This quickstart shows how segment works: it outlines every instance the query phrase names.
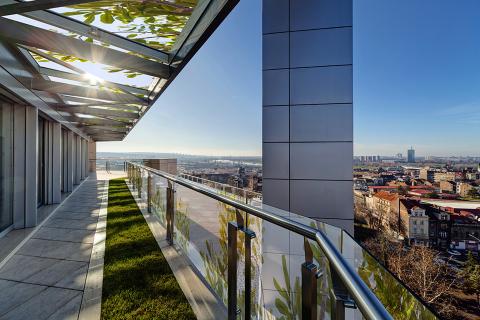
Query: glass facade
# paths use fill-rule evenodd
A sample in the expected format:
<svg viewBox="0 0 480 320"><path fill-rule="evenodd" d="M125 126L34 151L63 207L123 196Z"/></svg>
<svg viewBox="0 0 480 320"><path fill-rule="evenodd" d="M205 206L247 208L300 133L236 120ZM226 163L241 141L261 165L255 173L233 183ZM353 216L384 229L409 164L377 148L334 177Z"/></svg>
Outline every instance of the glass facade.
<svg viewBox="0 0 480 320"><path fill-rule="evenodd" d="M8 227L13 224L13 105L5 104L0 103L0 211L0 232L4 231Z"/></svg>

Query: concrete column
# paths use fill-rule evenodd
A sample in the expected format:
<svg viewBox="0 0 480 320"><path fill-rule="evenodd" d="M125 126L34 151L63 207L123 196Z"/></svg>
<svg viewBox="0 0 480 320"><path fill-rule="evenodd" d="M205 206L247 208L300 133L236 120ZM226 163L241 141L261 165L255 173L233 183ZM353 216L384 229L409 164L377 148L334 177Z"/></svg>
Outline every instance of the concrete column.
<svg viewBox="0 0 480 320"><path fill-rule="evenodd" d="M87 167L88 161L88 142L86 139L82 139L82 167L83 177L86 178L88 177L88 165Z"/></svg>
<svg viewBox="0 0 480 320"><path fill-rule="evenodd" d="M86 175L85 166L85 155L86 151L85 144L85 139L81 138L81 158L81 173L82 179L85 179Z"/></svg>
<svg viewBox="0 0 480 320"><path fill-rule="evenodd" d="M61 130L62 138L62 151L63 167L62 178L63 188L63 192L68 192L68 140L68 135L66 130Z"/></svg>
<svg viewBox="0 0 480 320"><path fill-rule="evenodd" d="M25 227L34 227L37 223L37 188L38 154L38 148L37 144L38 134L38 109L27 105L25 108Z"/></svg>
<svg viewBox="0 0 480 320"><path fill-rule="evenodd" d="M85 178L89 176L89 172L88 149L88 140L85 139L84 142L84 166Z"/></svg>
<svg viewBox="0 0 480 320"><path fill-rule="evenodd" d="M263 189L264 203L299 214L326 222L353 231L353 196L352 169L353 165L352 48L352 0L263 0Z"/></svg>
<svg viewBox="0 0 480 320"><path fill-rule="evenodd" d="M66 186L67 192L71 192L73 190L74 176L73 172L74 164L74 147L73 149L74 141L74 135L72 131L67 131L67 157L66 161L67 173L67 182Z"/></svg>
<svg viewBox="0 0 480 320"><path fill-rule="evenodd" d="M96 156L96 142L94 141L89 141L88 144L88 159L89 165L88 163L89 168L89 172L95 172L96 170L96 160L95 162Z"/></svg>
<svg viewBox="0 0 480 320"><path fill-rule="evenodd" d="M61 203L61 168L62 154L61 141L62 143L61 136L62 132L60 123L52 123L52 203Z"/></svg>
<svg viewBox="0 0 480 320"><path fill-rule="evenodd" d="M25 164L26 160L25 155L25 147L26 139L25 141L26 128L25 124L26 118L26 107L22 105L14 105L14 132L13 157L14 181L13 179L14 187L13 201L14 227L16 229L25 227L25 172L26 168Z"/></svg>
<svg viewBox="0 0 480 320"><path fill-rule="evenodd" d="M46 152L46 163L45 165L46 169L45 173L46 175L45 180L46 186L45 191L46 189L46 204L53 204L53 123L47 120L46 131L47 129L47 134L46 138L47 140L45 152Z"/></svg>
<svg viewBox="0 0 480 320"><path fill-rule="evenodd" d="M81 138L77 135L75 135L75 145L74 143L75 149L75 184L79 184L80 183L82 179L81 174L81 145L80 140Z"/></svg>

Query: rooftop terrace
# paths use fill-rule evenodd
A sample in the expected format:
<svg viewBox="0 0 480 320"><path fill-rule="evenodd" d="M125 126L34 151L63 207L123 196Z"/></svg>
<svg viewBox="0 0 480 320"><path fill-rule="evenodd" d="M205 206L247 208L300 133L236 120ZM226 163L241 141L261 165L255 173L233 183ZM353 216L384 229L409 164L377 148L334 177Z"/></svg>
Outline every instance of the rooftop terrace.
<svg viewBox="0 0 480 320"><path fill-rule="evenodd" d="M353 230L352 159L353 142L352 45L352 1L263 0L263 195L182 175L144 161L120 161L120 167L97 171L96 142L123 140L235 6L239 0L168 0L164 1L0 0L0 206L0 319L192 318L207 319L436 319L434 314L348 234ZM126 177L125 183L117 179L113 189L110 178ZM123 194L108 197L107 189ZM160 263L153 268L149 257ZM107 204L116 209L108 212Z"/></svg>

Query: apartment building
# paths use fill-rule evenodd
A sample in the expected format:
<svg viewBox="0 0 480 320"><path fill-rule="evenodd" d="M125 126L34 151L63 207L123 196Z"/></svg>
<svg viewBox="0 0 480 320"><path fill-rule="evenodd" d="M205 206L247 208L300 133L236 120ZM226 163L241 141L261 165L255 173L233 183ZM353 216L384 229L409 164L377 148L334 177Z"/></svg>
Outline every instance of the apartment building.
<svg viewBox="0 0 480 320"><path fill-rule="evenodd" d="M434 182L435 180L435 171L432 170L428 168L421 168L419 174L419 178L430 182Z"/></svg>
<svg viewBox="0 0 480 320"><path fill-rule="evenodd" d="M427 214L425 209L417 206L416 206L412 208L411 207L410 212L408 230L407 235L410 242L414 244L425 245L429 245L429 218Z"/></svg>

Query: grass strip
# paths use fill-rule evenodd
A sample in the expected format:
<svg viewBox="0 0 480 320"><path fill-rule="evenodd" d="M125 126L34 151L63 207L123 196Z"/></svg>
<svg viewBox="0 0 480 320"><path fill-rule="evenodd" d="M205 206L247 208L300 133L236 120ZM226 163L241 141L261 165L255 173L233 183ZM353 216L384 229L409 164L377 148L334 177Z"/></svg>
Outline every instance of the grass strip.
<svg viewBox="0 0 480 320"><path fill-rule="evenodd" d="M195 315L178 284L169 266L128 188L124 179L114 179L109 181L107 223L101 317L105 319L195 319Z"/></svg>

